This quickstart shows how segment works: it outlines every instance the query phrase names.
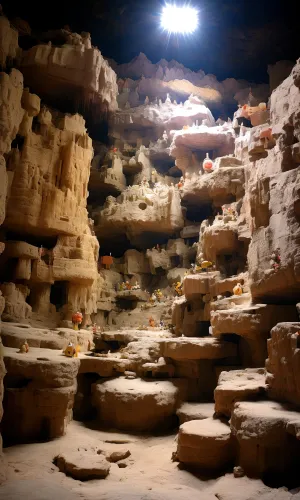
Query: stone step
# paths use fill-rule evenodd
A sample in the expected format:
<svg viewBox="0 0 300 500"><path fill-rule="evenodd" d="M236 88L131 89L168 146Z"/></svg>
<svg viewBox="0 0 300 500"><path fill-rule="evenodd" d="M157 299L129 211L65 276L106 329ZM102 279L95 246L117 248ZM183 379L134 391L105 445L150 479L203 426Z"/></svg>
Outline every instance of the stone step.
<svg viewBox="0 0 300 500"><path fill-rule="evenodd" d="M4 347L4 361L7 372L4 382L5 386L4 416L1 424L4 438L7 444L50 439L61 436L65 433L66 426L72 415L71 411L74 397L77 389L77 376L80 362L78 358L69 358L64 356L60 350L31 348L28 353L19 353L16 349Z"/></svg>
<svg viewBox="0 0 300 500"><path fill-rule="evenodd" d="M213 403L193 403L185 402L179 408L176 413L179 419L180 424L193 420L202 420L206 418L213 417L215 411Z"/></svg>
<svg viewBox="0 0 300 500"><path fill-rule="evenodd" d="M185 394L186 388L186 381L182 379L177 379L173 381L156 381L144 379L127 379L123 377L118 378L96 383L92 385L92 401L98 412L98 419L100 423L111 428L135 432L149 431L155 429L165 429L169 427L179 405Z"/></svg>
<svg viewBox="0 0 300 500"><path fill-rule="evenodd" d="M234 343L223 341L210 337L205 337L201 338L195 337L180 337L173 339L161 340L162 350L162 356L177 360L214 359L220 359L228 357L233 357L237 355L237 347Z"/></svg>
<svg viewBox="0 0 300 500"><path fill-rule="evenodd" d="M215 404L215 411L217 415L223 415L227 417L231 416L235 402L240 401L256 399L266 395L265 371L263 367L256 369L250 369L226 371L222 372L219 377L218 384L214 392Z"/></svg>
<svg viewBox="0 0 300 500"><path fill-rule="evenodd" d="M231 416L231 429L238 446L238 463L249 477L258 477L268 484L275 486L279 486L283 484L287 486L295 486L299 483L300 437L300 413L287 406L271 401L261 401L257 402L237 402Z"/></svg>
<svg viewBox="0 0 300 500"><path fill-rule="evenodd" d="M268 341L268 358L266 362L267 375L268 393L269 397L282 402L286 401L300 406L300 386L299 382L300 364L300 351L299 347L300 337L300 322L286 323L278 323L271 331L271 337Z"/></svg>
<svg viewBox="0 0 300 500"><path fill-rule="evenodd" d="M233 459L233 445L231 435L230 427L219 420L211 418L207 418L202 420L192 420L182 424L179 429L177 452L177 457L179 461L187 465L210 471L218 471L224 469L232 463Z"/></svg>
<svg viewBox="0 0 300 500"><path fill-rule="evenodd" d="M76 331L69 328L58 328L54 329L40 328L35 328L27 324L2 322L1 327L1 333L3 345L7 347L18 348L27 340L29 347L31 347L58 350L62 350L71 342L76 345L79 345L82 351L88 350L88 343L93 341L93 335L91 331L83 329Z"/></svg>

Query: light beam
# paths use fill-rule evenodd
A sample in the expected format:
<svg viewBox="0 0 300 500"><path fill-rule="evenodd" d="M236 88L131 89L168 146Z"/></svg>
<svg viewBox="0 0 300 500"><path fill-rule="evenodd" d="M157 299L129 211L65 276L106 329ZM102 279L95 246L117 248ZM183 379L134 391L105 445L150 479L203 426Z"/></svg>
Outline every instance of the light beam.
<svg viewBox="0 0 300 500"><path fill-rule="evenodd" d="M168 31L169 34L173 33L182 34L191 34L197 29L198 25L198 10L188 5L178 6L174 4L166 4L163 9L161 15L161 25L162 29Z"/></svg>

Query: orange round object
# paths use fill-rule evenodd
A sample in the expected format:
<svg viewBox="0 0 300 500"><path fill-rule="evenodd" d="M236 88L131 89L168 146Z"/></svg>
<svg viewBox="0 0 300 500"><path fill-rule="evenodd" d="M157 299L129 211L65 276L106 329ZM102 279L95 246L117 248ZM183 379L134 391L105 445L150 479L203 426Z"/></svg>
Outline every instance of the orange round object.
<svg viewBox="0 0 300 500"><path fill-rule="evenodd" d="M102 265L112 265L113 263L113 257L109 255L110 256L101 256L101 257L100 261Z"/></svg>
<svg viewBox="0 0 300 500"><path fill-rule="evenodd" d="M77 312L72 315L72 323L76 324L80 324L82 322L83 318L83 317L82 313L78 312Z"/></svg>
<svg viewBox="0 0 300 500"><path fill-rule="evenodd" d="M204 170L211 170L213 167L213 163L210 159L206 159L205 161L204 159L203 166Z"/></svg>

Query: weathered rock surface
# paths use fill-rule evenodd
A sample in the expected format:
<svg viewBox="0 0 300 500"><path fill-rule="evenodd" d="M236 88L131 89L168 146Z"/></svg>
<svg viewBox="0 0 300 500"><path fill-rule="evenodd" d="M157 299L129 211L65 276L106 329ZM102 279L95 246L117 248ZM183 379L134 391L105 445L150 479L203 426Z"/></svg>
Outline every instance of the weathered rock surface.
<svg viewBox="0 0 300 500"><path fill-rule="evenodd" d="M163 355L172 359L179 360L208 359L217 359L229 357L236 355L236 345L229 342L223 342L213 338L190 338L180 337L180 338L169 340L167 339L160 342L163 348Z"/></svg>
<svg viewBox="0 0 300 500"><path fill-rule="evenodd" d="M107 426L114 428L135 431L133 432L146 431L156 428L166 428L170 424L171 419L180 403L180 392L175 382L163 381L156 382L137 379L131 380L124 378L118 378L99 383L94 384L92 390L93 405L97 408L98 416L99 421Z"/></svg>
<svg viewBox="0 0 300 500"><path fill-rule="evenodd" d="M75 358L67 358L59 351L31 348L28 353L20 353L12 348L4 348L4 360L7 373L5 380L4 416L2 426L5 439L8 443L26 442L31 440L50 439L63 435L67 424L72 416L73 399L76 392L77 384L76 379L79 367L79 360Z"/></svg>
<svg viewBox="0 0 300 500"><path fill-rule="evenodd" d="M213 417L215 410L213 403L185 403L179 407L176 413L179 419L180 424L193 420L202 420L208 418Z"/></svg>
<svg viewBox="0 0 300 500"><path fill-rule="evenodd" d="M236 404L231 417L231 428L238 444L238 463L249 477L261 477L264 481L269 482L273 485L280 485L284 476L286 482L295 484L295 480L298 476L298 464L300 452L300 444L299 440L300 418L299 413L291 410L283 405L269 401L260 402L241 402Z"/></svg>
<svg viewBox="0 0 300 500"><path fill-rule="evenodd" d="M256 162L253 169L252 165L246 188L249 192L252 222L252 239L248 251L249 274L251 281L251 292L255 299L270 299L275 296L277 301L285 300L289 297L298 297L299 293L299 207L298 192L299 158L297 154L300 139L298 113L300 101L299 76L299 61L294 68L292 74L281 83L272 94L270 108L272 133L276 140L276 146L268 152L267 157ZM280 258L279 265L274 267L272 257L276 251ZM280 209L285 206L285 210Z"/></svg>
<svg viewBox="0 0 300 500"><path fill-rule="evenodd" d="M278 323L271 331L271 337L268 341L268 358L266 361L267 376L266 381L268 385L268 394L270 398L280 401L293 403L299 406L300 402L299 367L300 360L299 339L300 323Z"/></svg>
<svg viewBox="0 0 300 500"><path fill-rule="evenodd" d="M203 420L193 420L180 425L178 437L177 456L178 460L184 464L211 471L217 471L229 465L233 458L233 452L230 426L212 418L207 418Z"/></svg>
<svg viewBox="0 0 300 500"><path fill-rule="evenodd" d="M95 453L81 453L75 450L73 453L61 454L54 458L54 461L60 471L70 476L75 479L83 481L94 479L105 479L109 473L110 465L108 461L102 456Z"/></svg>
<svg viewBox="0 0 300 500"><path fill-rule="evenodd" d="M62 95L68 96L69 109L75 110L78 100L83 109L84 104L88 104L88 110L91 105L98 107L98 114L101 107L113 111L117 108L116 96L117 92L116 75L97 48L92 47L90 37L84 37L75 33L70 33L67 42L61 46L55 46L50 43L41 45L37 45L23 52L20 67L29 85L46 101L54 102L62 104Z"/></svg>
<svg viewBox="0 0 300 500"><path fill-rule="evenodd" d="M125 233L131 242L140 242L141 235L148 232L167 235L171 235L182 228L184 223L180 203L179 193L175 188L162 185L156 187L153 190L147 187L134 185L128 188L116 199L112 197L108 198L102 210L98 213L95 226L95 231L101 240L102 238L115 237ZM142 240L145 244L147 240Z"/></svg>
<svg viewBox="0 0 300 500"><path fill-rule="evenodd" d="M265 372L263 368L259 369L252 369L225 371L220 374L217 387L214 392L215 404L215 412L219 415L230 417L234 407L234 405L237 401L252 400L259 399L264 396L266 396L266 389Z"/></svg>

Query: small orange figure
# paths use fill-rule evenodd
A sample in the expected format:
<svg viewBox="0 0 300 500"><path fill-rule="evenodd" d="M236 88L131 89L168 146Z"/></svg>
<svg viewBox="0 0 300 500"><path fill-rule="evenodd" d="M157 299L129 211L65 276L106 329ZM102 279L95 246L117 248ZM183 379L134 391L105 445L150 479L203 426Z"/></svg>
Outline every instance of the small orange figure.
<svg viewBox="0 0 300 500"><path fill-rule="evenodd" d="M80 324L81 324L83 320L83 316L81 312L78 311L72 315L72 321L74 330L78 330L79 323Z"/></svg>
<svg viewBox="0 0 300 500"><path fill-rule="evenodd" d="M204 161L203 162L203 168L205 172L209 173L213 171L213 162L210 158L208 153L206 153L206 157Z"/></svg>
<svg viewBox="0 0 300 500"><path fill-rule="evenodd" d="M78 352L80 352L80 346L78 345L77 344L76 349L71 341L63 352L66 357L78 357Z"/></svg>
<svg viewBox="0 0 300 500"><path fill-rule="evenodd" d="M149 326L152 327L152 328L156 326L155 321L151 316L149 319Z"/></svg>

